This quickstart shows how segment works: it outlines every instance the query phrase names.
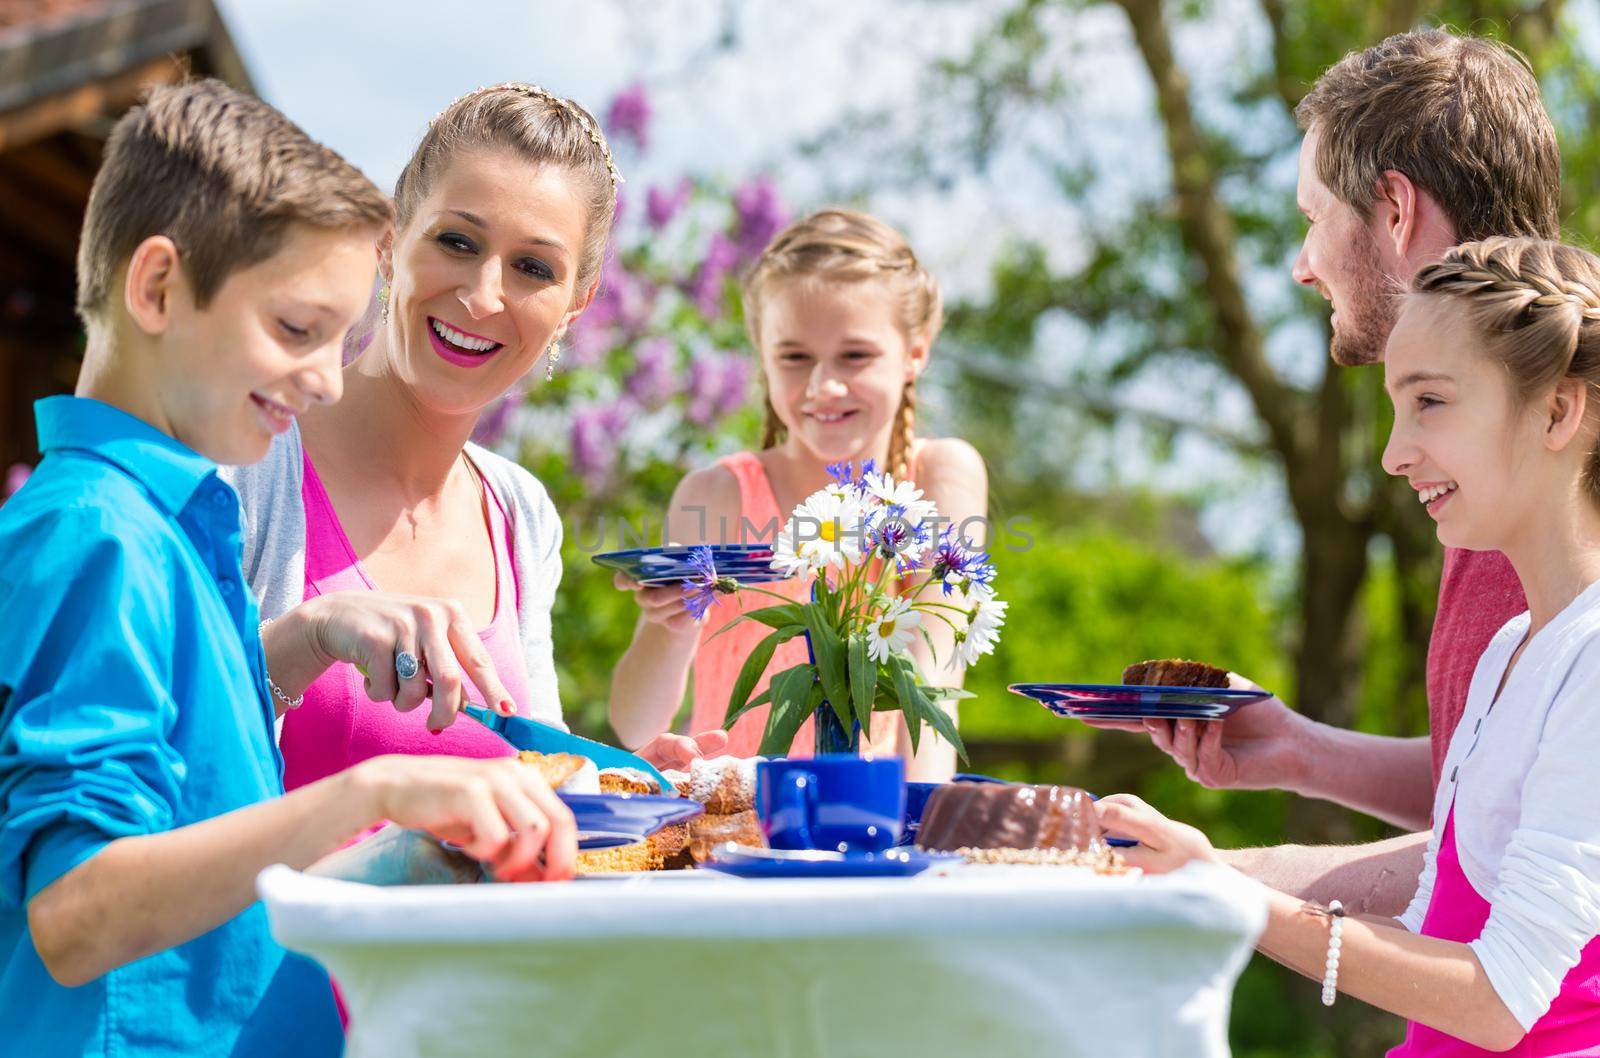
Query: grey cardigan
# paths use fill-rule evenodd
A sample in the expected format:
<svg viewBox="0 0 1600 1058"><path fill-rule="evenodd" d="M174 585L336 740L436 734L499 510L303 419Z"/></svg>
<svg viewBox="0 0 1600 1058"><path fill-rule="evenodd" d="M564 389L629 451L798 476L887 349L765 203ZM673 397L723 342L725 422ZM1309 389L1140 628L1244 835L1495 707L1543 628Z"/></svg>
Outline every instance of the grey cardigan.
<svg viewBox="0 0 1600 1058"><path fill-rule="evenodd" d="M513 568L518 587L518 622L532 701L520 704L528 716L564 727L553 657L551 611L562 572L561 551L563 535L560 519L544 486L522 466L471 443L466 449L506 511L512 538ZM221 467L221 475L239 494L243 527L243 571L259 599L263 620L278 617L304 600L306 521L302 497L303 447L297 425L275 439L266 458L254 465Z"/></svg>

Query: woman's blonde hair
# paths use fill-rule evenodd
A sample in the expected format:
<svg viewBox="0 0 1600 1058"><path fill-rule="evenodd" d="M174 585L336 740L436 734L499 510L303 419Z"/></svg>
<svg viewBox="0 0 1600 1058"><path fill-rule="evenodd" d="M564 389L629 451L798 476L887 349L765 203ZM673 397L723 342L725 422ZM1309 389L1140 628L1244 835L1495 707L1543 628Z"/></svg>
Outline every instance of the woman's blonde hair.
<svg viewBox="0 0 1600 1058"><path fill-rule="evenodd" d="M1412 296L1447 298L1459 305L1464 318L1478 333L1485 353L1504 365L1519 400L1526 402L1548 392L1563 378L1574 377L1587 384L1590 416L1600 415L1600 272L1600 258L1584 250L1550 240L1498 237L1454 246L1439 262L1423 267L1412 280ZM1600 448L1598 444L1586 458L1583 481L1591 496L1600 500Z"/></svg>
<svg viewBox="0 0 1600 1058"><path fill-rule="evenodd" d="M895 299L897 323L909 341L931 345L943 325L942 296L936 279L921 265L906 240L894 228L867 214L850 209L832 208L817 211L790 224L770 242L744 280L742 295L745 322L752 344L759 348L760 312L771 285L799 277L847 284L875 280L885 282ZM916 402L915 381L906 381L891 436L887 469L898 479L907 478L914 435ZM762 447L771 447L783 440L787 433L768 396L766 400Z"/></svg>
<svg viewBox="0 0 1600 1058"><path fill-rule="evenodd" d="M576 173L584 187L587 215L584 243L581 248L577 284L580 293L598 276L615 215L619 174L598 121L579 104L534 85L512 82L473 91L455 100L432 121L395 184L396 225L404 229L451 160L458 152L476 150L508 150L532 163L557 165Z"/></svg>

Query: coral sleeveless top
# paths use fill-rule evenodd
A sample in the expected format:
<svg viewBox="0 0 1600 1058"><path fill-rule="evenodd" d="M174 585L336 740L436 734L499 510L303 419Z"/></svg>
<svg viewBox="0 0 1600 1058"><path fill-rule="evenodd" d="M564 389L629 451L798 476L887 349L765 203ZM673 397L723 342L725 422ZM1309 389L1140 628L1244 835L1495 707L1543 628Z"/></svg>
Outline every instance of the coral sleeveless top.
<svg viewBox="0 0 1600 1058"><path fill-rule="evenodd" d="M439 754L483 758L513 755L514 750L495 734L473 720L460 719L436 735L427 729L431 701L403 714L387 702L372 702L366 695L363 676L352 664L341 662L330 667L306 691L302 706L285 713L281 741L285 764L284 787L292 790L374 756L389 754ZM376 590L350 543L308 455L304 461L302 493L306 524L305 598L341 590ZM488 627L479 632L500 679L522 710L529 700L528 678L517 627L518 588L513 567L509 524L499 500L485 482L486 503L497 578L494 615ZM464 673L471 701L483 704L485 697Z"/></svg>
<svg viewBox="0 0 1600 1058"><path fill-rule="evenodd" d="M1408 1022L1404 1043L1388 1052L1387 1058L1470 1058L1495 1054L1519 1058L1542 1058L1600 1056L1600 939L1592 940L1581 950L1578 963L1568 971L1548 1011L1535 1023L1520 1043L1508 1051L1490 1052L1416 1022ZM1491 904L1478 893L1464 873L1456 847L1453 805L1445 822L1436 856L1434 885L1420 934L1461 943L1469 943L1480 936L1491 912Z"/></svg>
<svg viewBox="0 0 1600 1058"><path fill-rule="evenodd" d="M721 727L738 674L750 652L772 629L756 622L746 622L718 636L716 632L744 613L778 603L765 595L744 592L720 597L705 615L693 667L693 703L689 731L693 733ZM774 543L788 515L781 511L770 480L755 452L739 452L718 461L733 474L739 486L741 523L738 537L728 543ZM743 715L730 730L729 754L748 758L758 752L770 709L763 705ZM808 660L804 637L798 637L778 646L753 695L765 691L772 675ZM810 600L811 577L762 584L763 588L799 601ZM874 713L870 740L879 746L892 735L899 718L895 713ZM814 751L814 722L808 718L797 734L788 755L808 758Z"/></svg>

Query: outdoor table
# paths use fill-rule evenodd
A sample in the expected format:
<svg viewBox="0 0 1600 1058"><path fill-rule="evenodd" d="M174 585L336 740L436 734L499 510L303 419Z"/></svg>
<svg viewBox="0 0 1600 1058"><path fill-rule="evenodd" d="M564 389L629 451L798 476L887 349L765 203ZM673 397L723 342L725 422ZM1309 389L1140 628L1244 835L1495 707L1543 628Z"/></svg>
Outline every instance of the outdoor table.
<svg viewBox="0 0 1600 1058"><path fill-rule="evenodd" d="M1247 882L1221 868L1196 864L1163 877L1101 877L1079 869L971 867L908 879L741 880L698 871L587 879L565 884L377 886L311 876L278 865L261 873L257 884L280 943L318 959L336 979L351 1017L347 1054L354 1058L650 1055L919 1058L949 1055L1170 1056L1225 1056L1231 991L1265 922L1265 904Z"/></svg>

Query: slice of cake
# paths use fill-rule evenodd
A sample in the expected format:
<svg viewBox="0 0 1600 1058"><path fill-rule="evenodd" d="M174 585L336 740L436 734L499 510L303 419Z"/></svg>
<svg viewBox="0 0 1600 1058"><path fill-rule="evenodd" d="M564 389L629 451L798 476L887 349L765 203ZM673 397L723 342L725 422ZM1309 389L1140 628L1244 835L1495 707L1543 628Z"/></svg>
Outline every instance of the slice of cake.
<svg viewBox="0 0 1600 1058"><path fill-rule="evenodd" d="M1122 675L1122 684L1129 685L1220 689L1229 687L1228 674L1226 670L1195 661L1176 659L1143 661L1126 667Z"/></svg>
<svg viewBox="0 0 1600 1058"><path fill-rule="evenodd" d="M1087 851L1102 847L1102 831L1090 797L1084 790L1063 786L957 782L941 786L930 794L917 835L917 845L925 850L950 851L961 849L1045 849Z"/></svg>
<svg viewBox="0 0 1600 1058"><path fill-rule="evenodd" d="M584 772L592 769L592 763L588 758L574 754L562 753L547 754L529 750L518 752L518 758L523 764L536 768L553 789L558 789Z"/></svg>

